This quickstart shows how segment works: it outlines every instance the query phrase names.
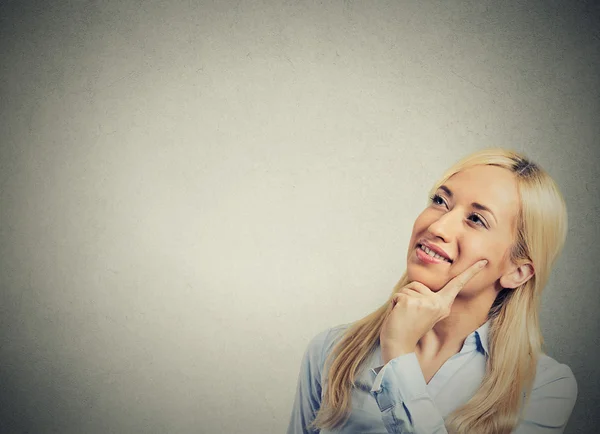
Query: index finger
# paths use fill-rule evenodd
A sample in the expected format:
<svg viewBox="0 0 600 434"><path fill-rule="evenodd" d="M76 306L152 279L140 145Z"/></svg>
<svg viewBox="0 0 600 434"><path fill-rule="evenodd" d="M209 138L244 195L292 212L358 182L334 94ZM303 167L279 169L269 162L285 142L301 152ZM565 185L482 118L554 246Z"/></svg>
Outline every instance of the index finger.
<svg viewBox="0 0 600 434"><path fill-rule="evenodd" d="M467 282L483 269L488 262L487 260L480 260L452 279L437 293L442 294L451 298L454 299L459 292L463 289Z"/></svg>

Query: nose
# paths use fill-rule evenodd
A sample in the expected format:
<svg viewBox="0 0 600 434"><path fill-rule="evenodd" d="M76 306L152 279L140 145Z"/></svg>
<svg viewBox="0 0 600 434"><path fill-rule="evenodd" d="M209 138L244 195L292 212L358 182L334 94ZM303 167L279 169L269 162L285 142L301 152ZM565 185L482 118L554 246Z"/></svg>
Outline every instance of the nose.
<svg viewBox="0 0 600 434"><path fill-rule="evenodd" d="M447 243L452 241L457 236L457 232L460 228L461 218L457 209L446 212L428 226L428 230L431 234Z"/></svg>

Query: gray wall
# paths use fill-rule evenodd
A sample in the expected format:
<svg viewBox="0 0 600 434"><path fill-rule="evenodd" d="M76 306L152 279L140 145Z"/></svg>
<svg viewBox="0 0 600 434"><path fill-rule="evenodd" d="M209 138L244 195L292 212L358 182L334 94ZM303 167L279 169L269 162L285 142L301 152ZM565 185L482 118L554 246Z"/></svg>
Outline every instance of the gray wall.
<svg viewBox="0 0 600 434"><path fill-rule="evenodd" d="M281 433L287 425L301 356L310 337L324 328L358 319L383 303L402 271L412 222L426 202L428 187L450 163L473 150L499 145L527 153L549 171L563 190L570 212L569 239L545 295L542 318L548 354L571 367L579 381L579 399L566 432L590 433L600 429L595 414L600 398L597 364L598 353L599 161L600 116L598 7L581 2L456 2L256 1L143 2L115 1L3 1L0 5L0 340L0 423L2 432L118 433Z"/></svg>

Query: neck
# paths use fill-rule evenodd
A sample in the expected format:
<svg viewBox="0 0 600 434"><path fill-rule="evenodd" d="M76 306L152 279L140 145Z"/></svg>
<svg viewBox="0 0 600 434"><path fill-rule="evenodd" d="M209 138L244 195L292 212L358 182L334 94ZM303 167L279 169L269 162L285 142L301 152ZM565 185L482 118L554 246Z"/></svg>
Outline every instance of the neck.
<svg viewBox="0 0 600 434"><path fill-rule="evenodd" d="M479 297L475 300L471 299L463 299L457 297L454 301L450 315L446 318L440 321L428 332L421 338L417 344L416 352L423 357L430 358L434 358L440 356L447 356L458 353L461 349L466 338L474 331L486 322L488 313L494 300L494 297Z"/></svg>

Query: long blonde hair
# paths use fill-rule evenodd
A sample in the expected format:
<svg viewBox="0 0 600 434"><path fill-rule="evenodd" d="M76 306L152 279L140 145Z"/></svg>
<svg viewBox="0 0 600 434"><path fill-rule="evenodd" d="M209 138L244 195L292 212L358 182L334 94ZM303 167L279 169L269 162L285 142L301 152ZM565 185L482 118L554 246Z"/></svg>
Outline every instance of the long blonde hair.
<svg viewBox="0 0 600 434"><path fill-rule="evenodd" d="M515 176L520 199L520 207L515 230L515 241L510 252L511 259L516 265L527 259L534 264L535 272L533 277L517 288L501 290L490 310L489 349L485 376L478 390L470 400L447 417L445 423L449 433L481 433L510 434L518 423L522 407L527 403L536 372L537 363L543 344L538 315L541 292L546 284L552 268L564 245L567 228L567 214L564 199L551 177L540 167L518 153L502 149L489 149L474 153L452 166L432 188L433 193L454 174L475 165L494 165L510 170ZM345 422L351 410L351 392L360 369L379 344L379 335L383 322L393 306L390 302L393 295L409 282L405 271L387 301L378 309L350 326L328 356L325 365L329 373L320 410L311 427L335 429Z"/></svg>

